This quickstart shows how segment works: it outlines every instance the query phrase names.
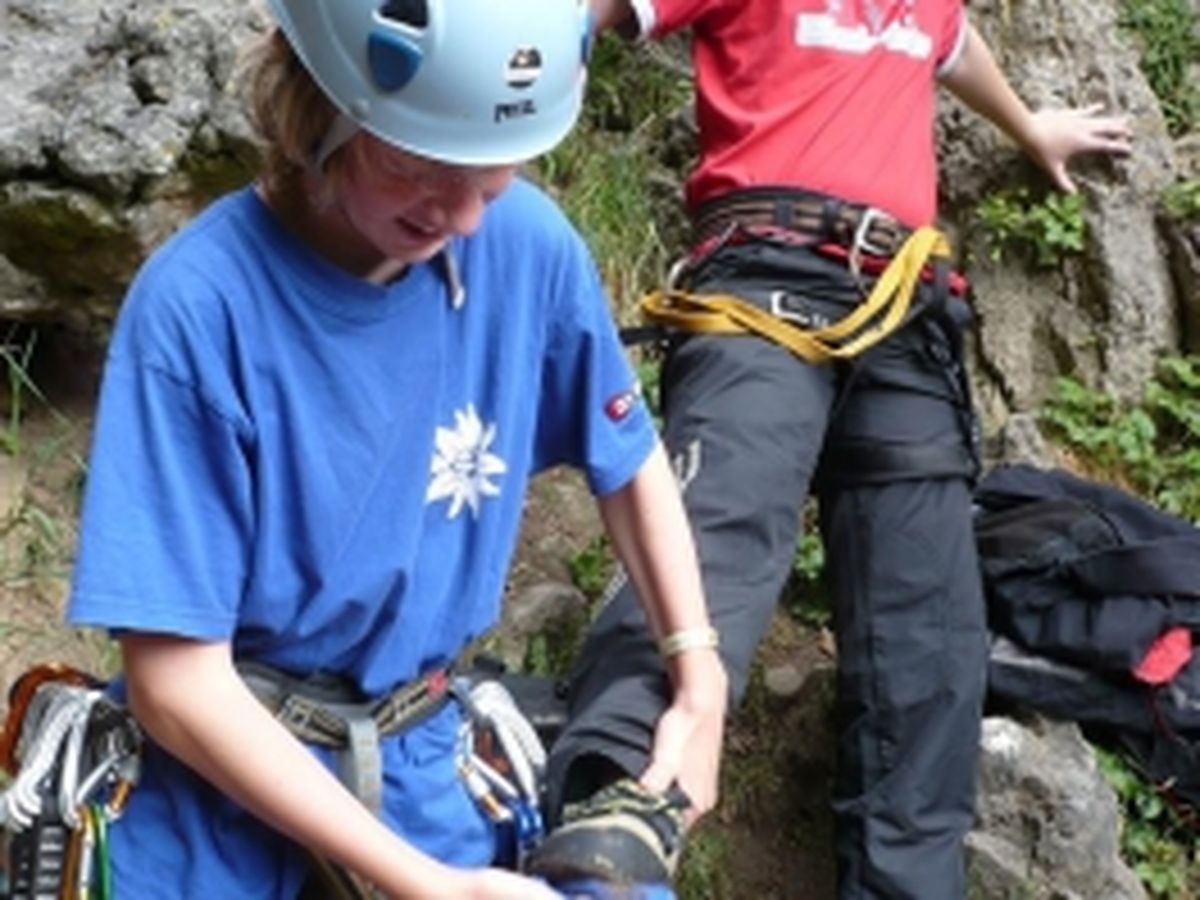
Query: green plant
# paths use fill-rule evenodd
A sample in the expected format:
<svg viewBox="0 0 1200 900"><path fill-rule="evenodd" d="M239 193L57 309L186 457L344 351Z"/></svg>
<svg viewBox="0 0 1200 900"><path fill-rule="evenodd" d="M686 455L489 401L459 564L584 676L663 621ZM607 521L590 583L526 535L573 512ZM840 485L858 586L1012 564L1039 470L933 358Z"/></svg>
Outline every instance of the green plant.
<svg viewBox="0 0 1200 900"><path fill-rule="evenodd" d="M1200 179L1192 179L1177 182L1166 189L1163 199L1164 207L1171 217L1180 220L1200 219Z"/></svg>
<svg viewBox="0 0 1200 900"><path fill-rule="evenodd" d="M660 431L663 424L661 413L660 390L662 361L660 354L652 350L644 350L636 352L635 359L635 367L644 400Z"/></svg>
<svg viewBox="0 0 1200 900"><path fill-rule="evenodd" d="M40 393L29 374L29 366L36 348L37 332L31 331L18 338L12 330L6 340L0 344L0 363L4 368L8 409L3 426L0 430L0 451L12 456L21 455L21 426L26 412L27 400L30 395L40 397Z"/></svg>
<svg viewBox="0 0 1200 900"><path fill-rule="evenodd" d="M822 574L825 562L824 546L819 534L815 530L807 529L800 536L797 546L795 556L794 570L805 580L809 582L815 582L819 580Z"/></svg>
<svg viewBox="0 0 1200 900"><path fill-rule="evenodd" d="M792 616L804 624L814 628L828 627L832 618L831 602L823 580L825 560L824 544L815 529L806 529L800 535L796 547L793 566L787 590L787 607Z"/></svg>
<svg viewBox="0 0 1200 900"><path fill-rule="evenodd" d="M544 677L558 678L567 674L578 650L580 636L575 629L560 628L547 632L537 633L530 638L522 661L521 672Z"/></svg>
<svg viewBox="0 0 1200 900"><path fill-rule="evenodd" d="M1141 49L1140 66L1159 101L1170 132L1176 137L1193 130L1200 124L1200 89L1191 75L1192 67L1200 61L1200 30L1197 26L1195 13L1189 0L1123 0L1119 17L1119 25L1136 36Z"/></svg>
<svg viewBox="0 0 1200 900"><path fill-rule="evenodd" d="M1152 897L1173 900L1194 895L1189 888L1189 879L1200 879L1200 872L1192 871L1197 861L1196 850L1180 817L1157 789L1143 778L1121 756L1102 748L1096 748L1097 759L1102 773L1117 796L1122 816L1121 848L1124 859L1132 866Z"/></svg>
<svg viewBox="0 0 1200 900"><path fill-rule="evenodd" d="M824 546L817 525L817 509L815 500L809 500L802 515L801 528L794 552L792 568L784 591L783 604L793 618L811 628L823 628L828 626L832 617L832 601L829 596L824 577L826 559Z"/></svg>
<svg viewBox="0 0 1200 900"><path fill-rule="evenodd" d="M675 887L680 900L722 900L737 897L730 874L732 849L727 838L717 830L706 828L702 825L690 835L682 853L678 874L675 880Z"/></svg>
<svg viewBox="0 0 1200 900"><path fill-rule="evenodd" d="M1121 403L1070 378L1059 379L1056 395L1047 402L1040 416L1052 434L1114 480L1124 482L1169 512L1194 520L1200 520L1200 356L1186 356L1161 359L1155 376L1138 404Z"/></svg>
<svg viewBox="0 0 1200 900"><path fill-rule="evenodd" d="M1083 202L1080 194L1049 193L1039 200L1033 198L1027 188L1021 187L988 195L978 207L978 216L985 232L985 239L992 261L1000 261L1013 252L1039 269L1053 266L1066 256L1080 253L1085 247L1086 226L1083 216Z"/></svg>
<svg viewBox="0 0 1200 900"><path fill-rule="evenodd" d="M601 535L594 538L584 547L571 556L566 562L574 585L590 600L598 599L603 593L613 575L616 563L607 536Z"/></svg>
<svg viewBox="0 0 1200 900"><path fill-rule="evenodd" d="M609 290L618 318L626 322L634 317L637 298L660 281L670 264L673 250L660 232L659 222L667 220L656 211L657 186L667 185L666 193L673 208L678 202L670 176L659 157L666 142L664 132L669 116L691 98L686 74L675 70L658 55L635 48L607 34L598 39L589 68L589 91L582 121L565 142L535 163L537 175L553 194L590 245Z"/></svg>

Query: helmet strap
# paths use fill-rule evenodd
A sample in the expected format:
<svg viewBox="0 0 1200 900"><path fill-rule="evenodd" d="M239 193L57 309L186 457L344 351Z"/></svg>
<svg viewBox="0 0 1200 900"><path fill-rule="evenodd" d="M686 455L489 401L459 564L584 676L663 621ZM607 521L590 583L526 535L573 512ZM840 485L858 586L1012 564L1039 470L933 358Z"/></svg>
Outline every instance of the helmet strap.
<svg viewBox="0 0 1200 900"><path fill-rule="evenodd" d="M313 162L316 171L323 171L330 157L359 131L359 126L354 120L339 111L335 116L317 149Z"/></svg>
<svg viewBox="0 0 1200 900"><path fill-rule="evenodd" d="M459 274L457 261L453 254L452 242L448 241L441 251L444 268L444 273L450 298L452 310L460 310L466 301L466 291Z"/></svg>

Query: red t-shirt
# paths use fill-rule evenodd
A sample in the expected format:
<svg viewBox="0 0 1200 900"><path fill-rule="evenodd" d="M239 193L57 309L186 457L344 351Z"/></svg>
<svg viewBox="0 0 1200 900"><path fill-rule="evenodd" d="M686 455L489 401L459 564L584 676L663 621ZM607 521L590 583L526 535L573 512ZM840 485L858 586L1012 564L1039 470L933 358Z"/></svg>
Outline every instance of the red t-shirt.
<svg viewBox="0 0 1200 900"><path fill-rule="evenodd" d="M787 186L818 191L881 208L912 227L932 223L936 216L936 161L934 131L936 78L956 59L966 33L962 0L631 0L644 35L655 37L691 25L701 149L700 162L687 181L686 199L690 207L735 189L759 185Z"/></svg>

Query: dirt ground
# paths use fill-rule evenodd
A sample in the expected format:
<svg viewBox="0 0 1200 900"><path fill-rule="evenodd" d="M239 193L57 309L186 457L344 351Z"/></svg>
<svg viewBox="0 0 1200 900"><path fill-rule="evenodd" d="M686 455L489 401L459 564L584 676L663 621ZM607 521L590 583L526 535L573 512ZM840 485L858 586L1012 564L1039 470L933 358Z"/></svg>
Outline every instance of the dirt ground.
<svg viewBox="0 0 1200 900"><path fill-rule="evenodd" d="M7 711L7 688L20 673L40 662L62 662L102 675L111 672L117 661L111 643L101 635L66 629L62 624L74 538L76 502L80 474L79 461L87 434L86 418L39 415L24 419L21 425L21 449L15 456L0 452L0 686L4 686L0 711Z"/></svg>

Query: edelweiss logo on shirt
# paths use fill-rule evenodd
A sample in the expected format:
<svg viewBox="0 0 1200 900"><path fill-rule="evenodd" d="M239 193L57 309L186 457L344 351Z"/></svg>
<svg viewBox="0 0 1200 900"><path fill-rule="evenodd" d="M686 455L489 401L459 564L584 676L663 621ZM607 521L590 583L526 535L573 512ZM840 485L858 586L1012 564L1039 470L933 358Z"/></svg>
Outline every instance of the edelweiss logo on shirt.
<svg viewBox="0 0 1200 900"><path fill-rule="evenodd" d="M826 0L826 13L798 13L794 39L798 46L829 49L852 54L865 54L878 47L917 59L927 59L933 51L933 41L930 35L920 30L915 13L915 0Z"/></svg>
<svg viewBox="0 0 1200 900"><path fill-rule="evenodd" d="M426 502L431 503L448 498L450 502L446 518L456 518L465 506L469 507L474 517L478 518L482 497L499 497L500 487L489 479L507 472L506 462L488 450L495 437L495 424L484 426L472 404L468 404L465 410L455 411L455 428L437 428L435 438L436 445L431 467L431 479L426 496Z"/></svg>

